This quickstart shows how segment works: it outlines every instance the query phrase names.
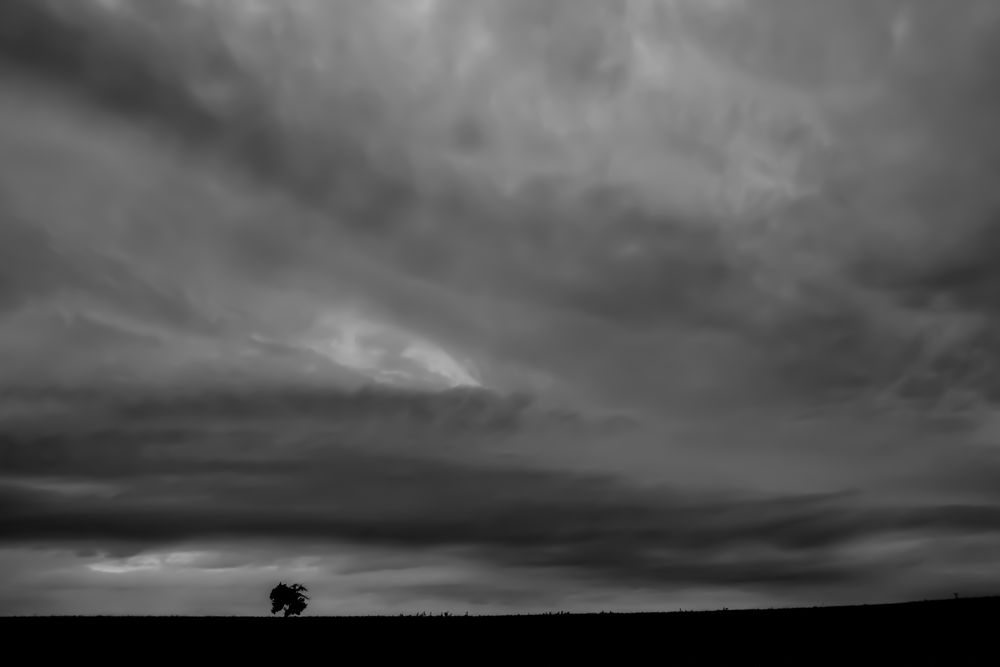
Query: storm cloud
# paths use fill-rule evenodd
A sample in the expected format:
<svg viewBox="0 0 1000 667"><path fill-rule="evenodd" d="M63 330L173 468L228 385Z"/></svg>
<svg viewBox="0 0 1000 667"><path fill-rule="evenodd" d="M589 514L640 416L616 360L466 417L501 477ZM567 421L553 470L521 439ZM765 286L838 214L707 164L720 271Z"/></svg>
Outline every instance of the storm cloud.
<svg viewBox="0 0 1000 667"><path fill-rule="evenodd" d="M431 553L433 576L417 567L390 586L358 582L349 608L379 609L365 594L429 604L494 596L507 605L589 599L648 605L647 592L698 589L707 601L753 593L756 602L923 595L955 585L986 586L996 569L985 555L996 544L998 275L991 258L997 246L1000 82L995 71L1000 15L994 2L737 0L487 0L288 2L116 0L6 0L0 13L0 538L13 563L35 548L139 559L213 545L214 557L135 569L152 577L231 558L241 543L263 561L292 553L380 553L399 560ZM52 609L81 608L73 595L71 575L52 584ZM109 573L128 568L96 560L64 566ZM0 611L26 609L29 588L18 589Z"/></svg>

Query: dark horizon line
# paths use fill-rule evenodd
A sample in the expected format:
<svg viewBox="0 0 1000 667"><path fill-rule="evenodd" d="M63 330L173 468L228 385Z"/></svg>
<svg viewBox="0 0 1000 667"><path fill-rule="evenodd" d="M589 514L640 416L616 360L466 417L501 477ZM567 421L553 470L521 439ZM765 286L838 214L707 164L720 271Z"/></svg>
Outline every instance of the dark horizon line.
<svg viewBox="0 0 1000 667"><path fill-rule="evenodd" d="M931 605L947 603L993 602L1000 605L1000 594L964 597L960 595L950 598L938 598L889 602L802 606L699 609L684 609L657 611L536 612L530 613L507 613L425 612L398 614L324 615L301 616L300 619L419 618L515 618L561 616L650 616L754 612L775 612L899 607L918 605ZM269 614L251 615L190 615L174 614L152 615L128 614L47 614L0 616L0 621L7 619L234 619L280 618Z"/></svg>

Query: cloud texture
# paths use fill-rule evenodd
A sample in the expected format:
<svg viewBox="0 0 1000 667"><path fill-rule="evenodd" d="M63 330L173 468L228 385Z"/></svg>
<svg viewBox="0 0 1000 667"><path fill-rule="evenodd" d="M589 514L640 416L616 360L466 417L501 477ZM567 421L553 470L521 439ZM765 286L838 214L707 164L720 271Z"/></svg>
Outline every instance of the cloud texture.
<svg viewBox="0 0 1000 667"><path fill-rule="evenodd" d="M22 578L8 579L0 611L82 609L73 571L99 590L92 599L142 610L142 587L248 550L237 588L265 580L294 553L315 553L325 582L357 611L477 599L485 610L524 606L653 605L687 590L704 600L824 600L921 595L959 585L982 587L995 575L998 387L996 288L1000 91L994 66L1000 18L994 2L738 0L449 0L309 1L6 0L0 11L0 542ZM370 550L391 559L431 558L389 586L353 581L343 558ZM45 548L54 569L31 569L24 551ZM130 578L133 593L117 593L97 576ZM134 571L110 559L151 558Z"/></svg>

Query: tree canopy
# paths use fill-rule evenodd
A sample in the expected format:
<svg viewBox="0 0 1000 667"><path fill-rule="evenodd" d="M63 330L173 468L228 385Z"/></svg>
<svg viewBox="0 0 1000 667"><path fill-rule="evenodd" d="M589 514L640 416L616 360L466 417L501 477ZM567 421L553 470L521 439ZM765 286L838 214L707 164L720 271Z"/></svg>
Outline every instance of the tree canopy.
<svg viewBox="0 0 1000 667"><path fill-rule="evenodd" d="M270 598L272 605L271 613L275 614L283 610L285 618L291 615L300 615L305 609L307 605L308 595L306 595L307 588L300 584L287 585L279 581L279 584L270 591Z"/></svg>

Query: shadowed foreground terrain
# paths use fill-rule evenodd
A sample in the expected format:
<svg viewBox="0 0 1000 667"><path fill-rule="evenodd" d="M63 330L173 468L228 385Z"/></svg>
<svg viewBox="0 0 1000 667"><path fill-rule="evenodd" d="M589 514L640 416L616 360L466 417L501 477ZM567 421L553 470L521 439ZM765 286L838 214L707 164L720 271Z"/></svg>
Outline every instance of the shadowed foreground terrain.
<svg viewBox="0 0 1000 667"><path fill-rule="evenodd" d="M306 617L287 619L267 617L15 617L0 620L0 633L7 637L37 636L60 639L48 642L48 654L64 648L78 657L94 651L104 652L108 644L125 640L149 647L186 654L196 646L224 652L229 660L244 655L261 660L269 652L321 650L383 658L397 653L409 659L464 659L503 652L536 659L544 651L564 659L577 655L595 658L601 654L613 655L618 665L647 654L677 665L677 659L708 664L720 658L777 660L785 664L810 664L870 659L874 656L916 659L917 664L987 664L995 646L990 641L1000 614L1000 597L975 598L858 606L653 613L563 614L500 616Z"/></svg>

